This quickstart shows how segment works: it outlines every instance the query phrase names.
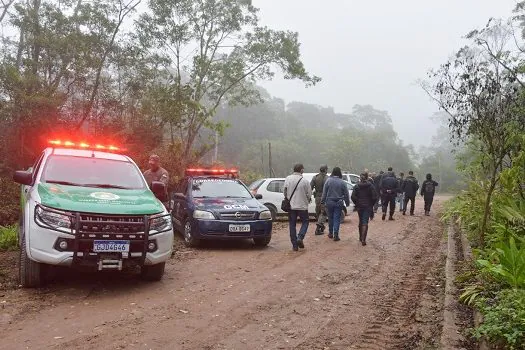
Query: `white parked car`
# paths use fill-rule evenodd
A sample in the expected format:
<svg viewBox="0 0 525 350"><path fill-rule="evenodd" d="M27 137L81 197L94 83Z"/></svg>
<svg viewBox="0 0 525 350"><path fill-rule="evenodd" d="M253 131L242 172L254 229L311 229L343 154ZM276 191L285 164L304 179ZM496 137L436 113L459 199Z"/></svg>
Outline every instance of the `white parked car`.
<svg viewBox="0 0 525 350"><path fill-rule="evenodd" d="M259 201L267 207L270 211L274 220L278 217L286 215L287 213L281 210L281 204L284 197L284 193L283 195L285 178L263 178L265 179L260 179L252 183L249 187L250 191L255 195L260 195L263 197ZM313 197L308 209L309 214L315 216L315 201ZM343 209L344 215L341 216L342 223L350 211L349 209L352 205L351 203L350 206ZM302 176L310 182L314 175L306 173ZM347 182L347 186L349 190L349 196L351 197L353 186L352 184Z"/></svg>

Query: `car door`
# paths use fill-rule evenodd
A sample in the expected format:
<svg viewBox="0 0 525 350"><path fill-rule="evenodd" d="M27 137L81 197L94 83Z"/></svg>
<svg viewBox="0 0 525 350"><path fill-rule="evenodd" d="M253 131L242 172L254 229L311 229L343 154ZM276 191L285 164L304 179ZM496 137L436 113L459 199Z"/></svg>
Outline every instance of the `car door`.
<svg viewBox="0 0 525 350"><path fill-rule="evenodd" d="M281 209L281 204L284 197L284 185L285 179L275 179L270 181L265 185L265 192L263 195L263 199L264 203L269 203L276 207L278 213L285 213Z"/></svg>
<svg viewBox="0 0 525 350"><path fill-rule="evenodd" d="M172 199L173 206L172 212L172 216L177 229L181 232L184 222L185 214L187 211L188 185L188 178L183 178L176 186Z"/></svg>

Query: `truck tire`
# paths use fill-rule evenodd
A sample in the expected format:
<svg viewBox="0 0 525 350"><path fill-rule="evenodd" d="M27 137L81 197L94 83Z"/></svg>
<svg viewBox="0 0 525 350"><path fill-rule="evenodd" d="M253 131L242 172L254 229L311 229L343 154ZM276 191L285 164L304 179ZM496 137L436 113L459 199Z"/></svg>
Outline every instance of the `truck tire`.
<svg viewBox="0 0 525 350"><path fill-rule="evenodd" d="M141 268L141 278L146 281L160 281L162 278L164 274L165 268L165 262L153 265L143 265Z"/></svg>
<svg viewBox="0 0 525 350"><path fill-rule="evenodd" d="M269 244L271 240L271 235L270 237L256 238L253 239L255 246L260 247L265 247Z"/></svg>
<svg viewBox="0 0 525 350"><path fill-rule="evenodd" d="M195 247L199 246L200 242L200 240L194 237L193 234L193 229L191 225L191 222L189 218L186 218L184 222L183 233L185 245L188 247Z"/></svg>
<svg viewBox="0 0 525 350"><path fill-rule="evenodd" d="M36 288L42 286L44 282L44 264L31 260L27 254L26 247L26 242L25 235L22 235L21 240L20 254L19 269L19 273L20 283L22 287L27 288Z"/></svg>

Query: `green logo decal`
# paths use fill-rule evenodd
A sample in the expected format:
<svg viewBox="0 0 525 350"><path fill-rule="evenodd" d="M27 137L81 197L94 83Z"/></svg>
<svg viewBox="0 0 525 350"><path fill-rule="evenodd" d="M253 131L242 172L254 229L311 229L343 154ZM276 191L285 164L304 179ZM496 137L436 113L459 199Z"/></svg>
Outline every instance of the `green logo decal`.
<svg viewBox="0 0 525 350"><path fill-rule="evenodd" d="M104 192L95 192L90 194L90 197L101 200L116 200L121 198L117 195L112 193Z"/></svg>

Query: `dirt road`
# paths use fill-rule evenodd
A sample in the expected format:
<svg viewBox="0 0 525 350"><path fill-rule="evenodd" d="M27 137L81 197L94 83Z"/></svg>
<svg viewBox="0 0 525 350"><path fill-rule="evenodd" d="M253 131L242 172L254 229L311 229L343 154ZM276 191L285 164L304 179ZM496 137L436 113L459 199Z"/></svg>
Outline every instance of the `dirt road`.
<svg viewBox="0 0 525 350"><path fill-rule="evenodd" d="M422 202L418 200L416 217L402 216L396 212L396 222L382 222L379 216L370 224L368 244L365 248L358 243L357 214L351 214L342 229L340 242L333 242L325 236L313 236L315 225L311 224L305 243L306 249L295 253L291 249L285 223L276 223L273 241L267 249L256 249L249 243L215 243L196 250L180 249L170 263L163 282L150 284L141 282L133 275L105 274L66 274L41 290L0 290L0 349L321 349L421 349L438 348L444 286L442 271L445 257L444 230L435 215L426 218L422 213ZM443 200L436 198L436 210Z"/></svg>

